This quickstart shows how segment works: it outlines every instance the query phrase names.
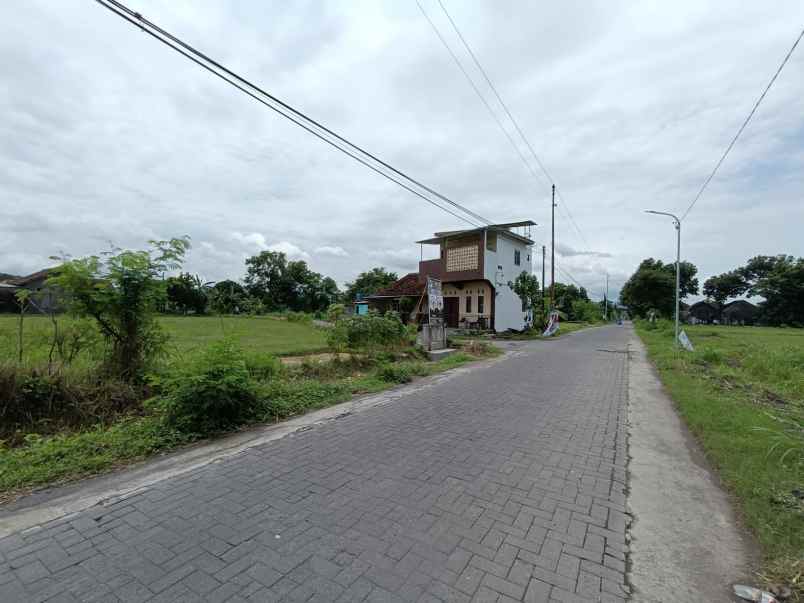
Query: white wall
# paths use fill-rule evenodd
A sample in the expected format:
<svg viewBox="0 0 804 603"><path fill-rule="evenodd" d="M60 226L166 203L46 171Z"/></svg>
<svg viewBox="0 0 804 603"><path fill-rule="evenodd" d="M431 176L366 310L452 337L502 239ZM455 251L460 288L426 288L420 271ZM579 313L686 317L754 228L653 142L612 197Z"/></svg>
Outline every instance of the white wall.
<svg viewBox="0 0 804 603"><path fill-rule="evenodd" d="M527 313L522 311L522 301L508 285L509 282L513 283L519 274L524 271L530 274L532 270L532 248L517 240L498 232L497 241L497 252L486 249L484 253L484 275L494 286L496 291L495 304L495 330L499 332L509 329L521 329L525 327ZM521 262L519 266L514 264L514 252L517 248L521 254Z"/></svg>

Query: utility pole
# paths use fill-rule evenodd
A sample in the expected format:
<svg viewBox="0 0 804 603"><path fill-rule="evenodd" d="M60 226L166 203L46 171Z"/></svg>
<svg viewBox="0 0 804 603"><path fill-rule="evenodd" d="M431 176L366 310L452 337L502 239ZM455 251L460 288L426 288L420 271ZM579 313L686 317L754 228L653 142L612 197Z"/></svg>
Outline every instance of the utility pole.
<svg viewBox="0 0 804 603"><path fill-rule="evenodd" d="M546 246L542 244L542 269L541 292L542 292L541 299L541 307L540 316L542 316L542 320L544 320L544 298L545 284L545 270L546 250Z"/></svg>
<svg viewBox="0 0 804 603"><path fill-rule="evenodd" d="M555 274L555 194L555 183L552 187L551 216L551 280L550 303L550 310L552 311L554 307L554 296Z"/></svg>
<svg viewBox="0 0 804 603"><path fill-rule="evenodd" d="M671 213L652 210L644 210L648 213L667 216L673 219L674 226L677 232L677 251L675 293L675 345L677 349L681 347L679 339L679 323L680 301L680 252L681 230L681 220L675 215Z"/></svg>
<svg viewBox="0 0 804 603"><path fill-rule="evenodd" d="M606 290L604 300L604 320L608 321L608 307L609 285L609 276L606 272Z"/></svg>

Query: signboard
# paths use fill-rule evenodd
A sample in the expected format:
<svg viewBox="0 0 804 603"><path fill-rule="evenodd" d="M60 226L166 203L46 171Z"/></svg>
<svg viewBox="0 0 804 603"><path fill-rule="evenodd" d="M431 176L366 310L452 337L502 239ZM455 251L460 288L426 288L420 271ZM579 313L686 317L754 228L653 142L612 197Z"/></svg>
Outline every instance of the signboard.
<svg viewBox="0 0 804 603"><path fill-rule="evenodd" d="M693 346L686 333L683 330L679 333L678 340L681 346L688 351L694 351Z"/></svg>
<svg viewBox="0 0 804 603"><path fill-rule="evenodd" d="M428 277L427 282L428 308L428 321L431 326L439 326L443 324L444 310L443 298L441 284L440 280Z"/></svg>
<svg viewBox="0 0 804 603"><path fill-rule="evenodd" d="M558 311L553 310L549 315L549 320L546 328L543 334L544 337L548 337L554 335L559 329L559 324L560 320Z"/></svg>

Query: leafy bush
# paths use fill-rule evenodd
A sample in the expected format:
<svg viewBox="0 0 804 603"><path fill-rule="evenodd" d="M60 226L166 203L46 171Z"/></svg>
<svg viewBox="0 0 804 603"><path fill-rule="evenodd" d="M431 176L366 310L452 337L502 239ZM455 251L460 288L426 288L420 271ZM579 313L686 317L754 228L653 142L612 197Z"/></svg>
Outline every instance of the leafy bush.
<svg viewBox="0 0 804 603"><path fill-rule="evenodd" d="M313 319L312 315L304 312L289 312L285 315L288 322L294 322L306 324L310 324Z"/></svg>
<svg viewBox="0 0 804 603"><path fill-rule="evenodd" d="M247 370L252 377L259 380L269 380L275 378L281 374L282 368L280 360L273 355L261 352L252 352L245 355L245 362Z"/></svg>
<svg viewBox="0 0 804 603"><path fill-rule="evenodd" d="M163 278L165 272L179 268L190 245L187 237L165 241L152 241L150 250L138 251L114 249L101 255L65 261L47 281L49 286L64 294L63 301L75 316L93 319L109 345L105 365L109 373L119 378L132 382L141 380L147 370L164 352L166 337L155 319L155 311L166 299L166 283Z"/></svg>
<svg viewBox="0 0 804 603"><path fill-rule="evenodd" d="M345 315L346 309L344 304L331 304L327 310L326 320L331 323L337 323Z"/></svg>
<svg viewBox="0 0 804 603"><path fill-rule="evenodd" d="M408 343L408 331L400 319L398 314L391 312L381 315L372 311L366 315L349 317L338 322L337 326L329 331L328 338L329 344L336 349L346 348L374 353L378 351L403 347Z"/></svg>
<svg viewBox="0 0 804 603"><path fill-rule="evenodd" d="M173 426L186 433L206 434L240 424L254 416L257 399L254 385L243 352L231 340L225 339L209 346L201 355L175 370L164 382L164 395L152 401L151 405L162 411L169 425Z"/></svg>
<svg viewBox="0 0 804 603"><path fill-rule="evenodd" d="M44 370L22 368L9 365L0 365L0 437L9 440L11 445L16 445L19 433L33 431L49 433L62 429L107 422L138 406L143 394L142 387L112 378L99 379L96 375L75 371L50 374Z"/></svg>
<svg viewBox="0 0 804 603"><path fill-rule="evenodd" d="M413 375L410 366L403 364L383 364L377 369L377 374L380 379L387 382L396 383L407 383L412 381Z"/></svg>

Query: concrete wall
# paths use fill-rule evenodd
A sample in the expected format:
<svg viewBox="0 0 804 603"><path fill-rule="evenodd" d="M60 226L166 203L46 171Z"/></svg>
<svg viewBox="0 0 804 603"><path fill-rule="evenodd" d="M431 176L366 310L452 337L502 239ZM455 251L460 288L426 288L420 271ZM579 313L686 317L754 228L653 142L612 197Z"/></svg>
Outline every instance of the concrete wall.
<svg viewBox="0 0 804 603"><path fill-rule="evenodd" d="M495 302L495 330L499 332L509 329L515 329L519 330L525 327L529 313L522 311L522 301L510 287L513 282L521 272L532 273L532 252L531 247L517 240L498 232L496 252L485 249L484 256L484 266L485 276L488 281L494 284L496 297ZM515 264L515 249L520 251L520 265Z"/></svg>
<svg viewBox="0 0 804 603"><path fill-rule="evenodd" d="M479 318L484 317L489 321L492 313L492 299L493 291L489 284L484 281L468 281L462 284L461 290L454 284L444 284L442 287L442 293L444 297L457 297L459 300L459 321L466 319L472 322L476 322ZM478 312L478 298L483 296L484 306L484 310L482 313ZM466 297L471 298L471 312L466 312Z"/></svg>

